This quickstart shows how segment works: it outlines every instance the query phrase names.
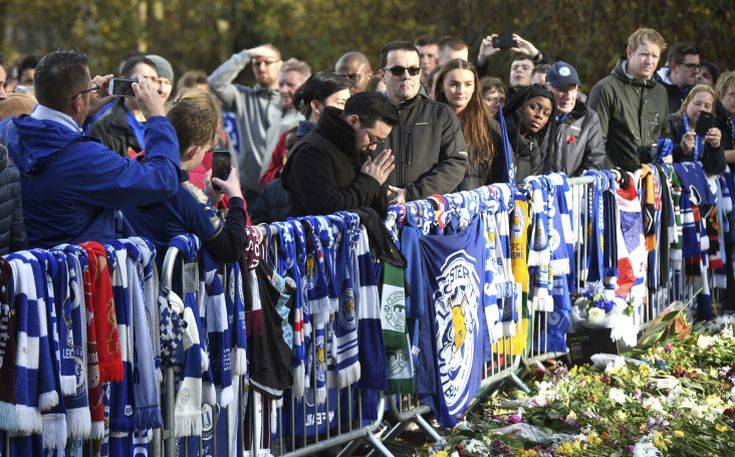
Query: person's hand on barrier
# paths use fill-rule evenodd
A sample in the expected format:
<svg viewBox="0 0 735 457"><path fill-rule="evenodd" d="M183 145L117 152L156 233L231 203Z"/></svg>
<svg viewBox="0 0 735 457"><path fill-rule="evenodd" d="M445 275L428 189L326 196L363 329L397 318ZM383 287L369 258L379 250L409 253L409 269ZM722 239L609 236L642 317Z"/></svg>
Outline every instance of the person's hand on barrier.
<svg viewBox="0 0 735 457"><path fill-rule="evenodd" d="M709 144L713 148L719 148L721 143L721 132L718 128L714 127L708 130L704 138L705 143Z"/></svg>
<svg viewBox="0 0 735 457"><path fill-rule="evenodd" d="M405 189L397 187L392 186L388 186L388 199L390 204L402 204L406 203L407 199L407 193Z"/></svg>
<svg viewBox="0 0 735 457"><path fill-rule="evenodd" d="M133 83L132 87L135 94L135 100L146 118L147 119L156 116L165 116L164 102L159 94L156 86L146 78L140 78L138 82Z"/></svg>
<svg viewBox="0 0 735 457"><path fill-rule="evenodd" d="M478 65L482 66L487 60L489 58L501 51L501 49L493 47L493 40L497 38L499 34L495 34L495 33L487 36L482 40L478 55Z"/></svg>
<svg viewBox="0 0 735 457"><path fill-rule="evenodd" d="M517 47L510 48L514 52L526 55L531 58L533 58L538 55L539 51L532 43L524 39L517 34L513 34L513 37L517 44Z"/></svg>
<svg viewBox="0 0 735 457"><path fill-rule="evenodd" d="M687 155L691 154L695 146L696 135L695 131L691 130L686 132L682 138L680 145L682 152Z"/></svg>
<svg viewBox="0 0 735 457"><path fill-rule="evenodd" d="M231 167L230 172L226 180L222 180L215 177L211 179L212 184L219 186L224 194L231 198L243 198L242 191L240 185L240 181L237 169L235 167Z"/></svg>
<svg viewBox="0 0 735 457"><path fill-rule="evenodd" d="M113 77L112 73L104 76L97 75L92 80L92 85L98 87L98 89L90 98L88 116L92 116L98 112L101 108L111 101L115 99L115 95L108 95L109 86L109 82Z"/></svg>
<svg viewBox="0 0 735 457"><path fill-rule="evenodd" d="M385 149L374 159L368 157L361 167L361 172L372 177L381 185L388 179L388 177L395 167L393 154L391 149Z"/></svg>

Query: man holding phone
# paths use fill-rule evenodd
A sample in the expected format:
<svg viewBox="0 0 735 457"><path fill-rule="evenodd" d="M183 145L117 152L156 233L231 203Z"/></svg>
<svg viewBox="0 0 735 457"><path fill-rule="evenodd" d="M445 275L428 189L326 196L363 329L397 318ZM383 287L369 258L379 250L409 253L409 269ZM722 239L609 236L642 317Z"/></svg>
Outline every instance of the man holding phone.
<svg viewBox="0 0 735 457"><path fill-rule="evenodd" d="M491 57L506 49L510 50L516 54L511 64L509 76L510 94L517 88L529 86L532 84L532 75L535 65L546 61L546 56L529 41L514 33L503 34L501 35L495 33L485 37L482 41L478 56L478 69L485 69L481 72L489 75L488 69Z"/></svg>
<svg viewBox="0 0 735 457"><path fill-rule="evenodd" d="M200 164L206 152L212 150L218 139L218 133L222 117L218 104L213 95L202 89L193 89L182 95L166 115L177 133L181 161L180 184L175 195L157 203L143 206L130 206L124 209L125 217L138 234L152 241L160 253L166 249L171 238L177 235L191 233L199 236L205 248L216 262L230 263L239 260L244 248L247 213L236 169L230 166L229 151L218 151L214 152L213 169L206 173L204 191L188 182L188 173ZM221 199L223 193L229 196L229 209L223 223L213 205Z"/></svg>
<svg viewBox="0 0 735 457"><path fill-rule="evenodd" d="M112 76L90 78L86 55L75 51L61 50L46 55L38 65L34 80L35 94L39 103L31 115L6 119L0 123L0 138L6 143L10 156L20 171L24 217L29 247L49 248L64 243L75 244L88 241L106 242L116 238L115 210L128 205L148 205L173 196L178 188L179 166L178 141L174 129L165 117L163 103L153 84L144 79L133 85L136 103L147 119L144 135L147 146L147 161L139 162L121 157L94 139L84 135L81 128L92 107L98 106Z"/></svg>

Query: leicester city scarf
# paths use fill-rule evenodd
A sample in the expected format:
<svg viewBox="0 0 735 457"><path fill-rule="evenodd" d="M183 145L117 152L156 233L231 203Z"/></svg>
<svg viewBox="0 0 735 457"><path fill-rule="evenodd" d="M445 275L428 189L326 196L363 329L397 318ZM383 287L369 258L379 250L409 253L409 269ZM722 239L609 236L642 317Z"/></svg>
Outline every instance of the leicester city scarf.
<svg viewBox="0 0 735 457"><path fill-rule="evenodd" d="M192 436L202 436L202 417L203 391L202 374L209 369L208 359L203 349L200 337L203 333L196 293L185 290L183 298L184 305L183 320L185 324L183 328L182 341L184 356L183 369L179 381L174 410L174 433L175 437ZM185 262L190 263L195 262L200 248L200 243L198 237L191 235L178 235L171 240L170 246L178 248Z"/></svg>
<svg viewBox="0 0 735 457"><path fill-rule="evenodd" d="M135 407L133 420L135 430L141 431L162 427L162 422L161 410L159 404L159 389L158 378L155 365L155 358L147 312L153 305L146 303L146 299L152 298L144 293L145 287L145 270L150 268L155 259L153 246L147 241L135 237L119 241L127 252L128 293L132 309L132 327L135 347L133 365L135 369L135 375L132 381Z"/></svg>
<svg viewBox="0 0 735 457"><path fill-rule="evenodd" d="M18 433L23 434L38 433L42 432L41 406L48 410L58 402L58 397L53 388L53 370L47 334L46 311L42 298L45 288L44 276L35 258L27 252L20 252L6 257L12 269L13 283L13 303L17 316L16 394L15 410L17 417Z"/></svg>
<svg viewBox="0 0 735 457"><path fill-rule="evenodd" d="M64 398L66 410L68 432L70 439L87 438L91 435L91 417L88 400L88 381L87 377L88 349L87 325L84 286L83 271L87 263L86 254L82 248L72 245L62 245L57 248L63 251L66 255L67 268L69 273L69 282L72 306L71 307L71 318L73 337L73 349L75 357L75 393Z"/></svg>

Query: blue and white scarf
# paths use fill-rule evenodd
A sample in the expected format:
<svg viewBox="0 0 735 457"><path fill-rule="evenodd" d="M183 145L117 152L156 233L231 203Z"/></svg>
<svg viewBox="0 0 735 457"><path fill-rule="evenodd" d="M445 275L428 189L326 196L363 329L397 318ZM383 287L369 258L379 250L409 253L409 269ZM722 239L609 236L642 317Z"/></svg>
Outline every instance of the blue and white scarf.
<svg viewBox="0 0 735 457"><path fill-rule="evenodd" d="M13 301L17 316L16 401L15 409L19 434L41 433L42 429L41 409L48 410L57 404L59 399L53 383L54 378L52 360L48 338L46 310L43 298L45 291L45 275L37 261L30 252L24 251L6 256L13 273Z"/></svg>
<svg viewBox="0 0 735 457"><path fill-rule="evenodd" d="M209 367L208 359L203 349L201 337L204 331L202 327L196 293L185 290L183 298L184 307L183 318L185 324L182 336L182 340L184 355L184 364L178 386L174 411L174 436L178 437L191 436L202 436L203 374ZM200 248L199 239L193 235L178 235L171 240L170 245L179 249L185 262L190 263L195 262Z"/></svg>

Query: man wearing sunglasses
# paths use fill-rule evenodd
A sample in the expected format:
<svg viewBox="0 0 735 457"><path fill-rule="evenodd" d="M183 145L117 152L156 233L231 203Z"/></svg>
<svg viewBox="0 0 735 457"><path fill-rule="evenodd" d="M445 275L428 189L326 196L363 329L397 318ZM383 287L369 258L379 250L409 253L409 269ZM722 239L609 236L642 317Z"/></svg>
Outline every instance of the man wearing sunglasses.
<svg viewBox="0 0 735 457"><path fill-rule="evenodd" d="M675 43L669 50L667 57L667 66L664 67L657 71L655 79L666 87L668 95L669 113L677 113L690 89L695 84L701 68L700 53L698 47L692 43Z"/></svg>
<svg viewBox="0 0 735 457"><path fill-rule="evenodd" d="M270 158L272 151L267 149L267 132L270 127L279 125L283 113L279 91L279 75L283 64L280 51L272 44L265 44L235 54L215 70L207 79L212 90L224 103L222 110L235 113L237 121L236 127L238 151L238 165L242 187L245 191L247 200L253 201L259 192L259 180L264 165ZM251 64L256 83L253 87L249 87L232 83L248 64Z"/></svg>
<svg viewBox="0 0 735 457"><path fill-rule="evenodd" d="M88 241L106 242L116 238L116 210L128 206L144 206L164 200L174 195L179 187L179 148L176 132L165 116L163 102L152 82L144 78L132 85L137 105L145 115L146 161L140 162L122 157L103 145L96 139L83 134L81 127L91 110L100 105L101 96L112 76L90 78L86 55L75 51L59 50L46 55L35 70L34 87L38 104L32 114L0 121L0 137L6 144L11 158L20 171L23 210L29 247L49 248L64 243L75 244Z"/></svg>
<svg viewBox="0 0 735 457"><path fill-rule="evenodd" d="M388 180L390 202L399 203L424 198L437 193L442 194L452 192L464 177L467 165L467 152L459 121L453 111L446 105L432 100L420 93L421 70L418 50L411 42L391 42L381 50L381 68L380 75L386 86L386 95L399 110L400 120L391 133L387 143L395 156L395 169Z"/></svg>

